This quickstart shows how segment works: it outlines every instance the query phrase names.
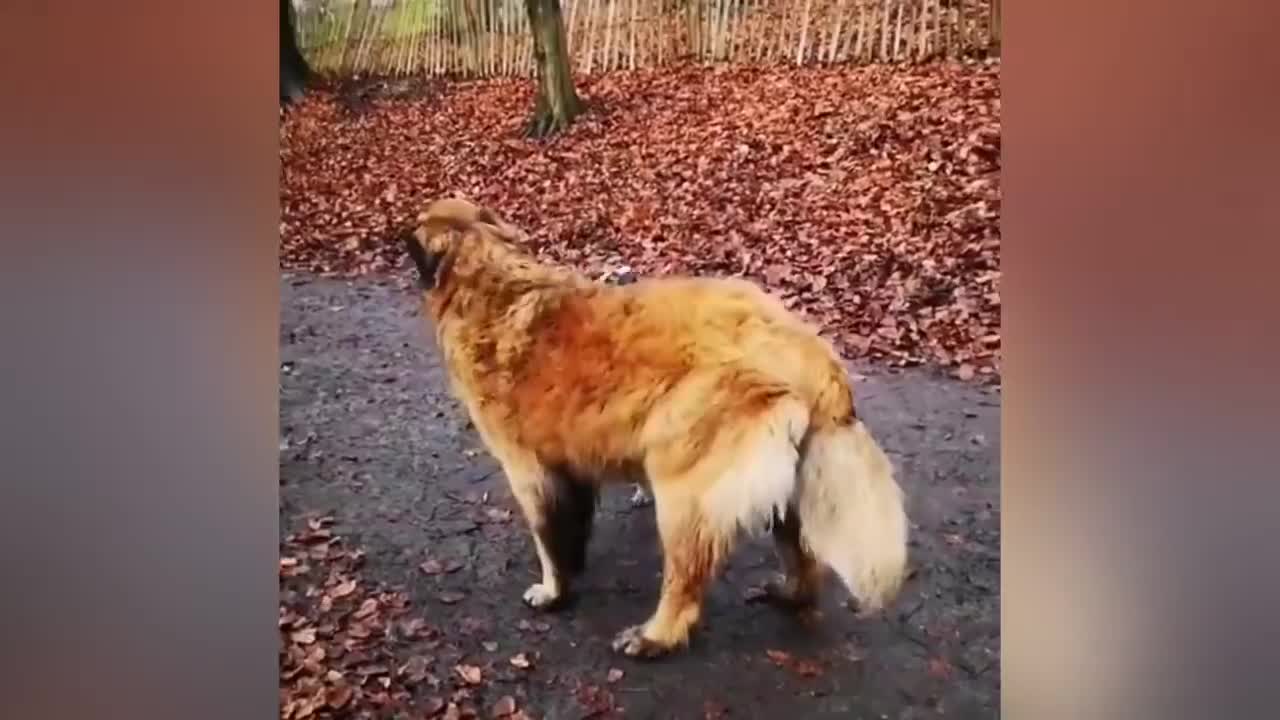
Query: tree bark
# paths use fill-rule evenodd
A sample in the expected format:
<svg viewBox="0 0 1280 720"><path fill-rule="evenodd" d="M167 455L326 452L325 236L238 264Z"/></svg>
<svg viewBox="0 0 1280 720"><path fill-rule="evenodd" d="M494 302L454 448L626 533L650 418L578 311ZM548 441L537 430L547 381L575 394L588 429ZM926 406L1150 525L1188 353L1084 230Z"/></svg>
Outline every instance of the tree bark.
<svg viewBox="0 0 1280 720"><path fill-rule="evenodd" d="M990 5L989 32L988 40L991 47L998 53L1001 47L1002 33L1002 0L991 0Z"/></svg>
<svg viewBox="0 0 1280 720"><path fill-rule="evenodd" d="M299 47L295 30L294 13L289 0L280 0L280 105L284 106L301 98L312 75L311 69Z"/></svg>
<svg viewBox="0 0 1280 720"><path fill-rule="evenodd" d="M582 104L574 88L565 37L564 26L559 0L524 0L528 15L539 88L535 110L528 131L531 136L543 137L567 128L574 118L582 112Z"/></svg>

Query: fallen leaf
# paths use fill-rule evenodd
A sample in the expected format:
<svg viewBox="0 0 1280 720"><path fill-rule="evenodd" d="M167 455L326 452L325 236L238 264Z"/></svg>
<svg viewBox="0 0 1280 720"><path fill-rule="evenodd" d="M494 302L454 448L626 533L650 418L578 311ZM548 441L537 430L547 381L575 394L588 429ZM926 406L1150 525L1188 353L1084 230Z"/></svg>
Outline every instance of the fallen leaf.
<svg viewBox="0 0 1280 720"><path fill-rule="evenodd" d="M471 665L457 665L454 669L458 676L465 682L471 685L477 685L481 683L482 679L482 672L481 668Z"/></svg>
<svg viewBox="0 0 1280 720"><path fill-rule="evenodd" d="M788 653L784 651L770 649L766 650L766 654L771 661L776 665L780 667L789 666L792 662L792 656Z"/></svg>
<svg viewBox="0 0 1280 720"><path fill-rule="evenodd" d="M402 676L405 682L412 685L420 684L430 672L430 664L435 660L430 657L419 655L415 655L397 669L397 674Z"/></svg>
<svg viewBox="0 0 1280 720"><path fill-rule="evenodd" d="M612 693L605 689L595 685L587 684L580 684L575 690L574 695L579 704L583 706L585 710L583 717L594 717L612 711L615 706L615 699Z"/></svg>
<svg viewBox="0 0 1280 720"><path fill-rule="evenodd" d="M498 643L490 641L482 642L482 646L486 651L491 653L497 651L498 647Z"/></svg>
<svg viewBox="0 0 1280 720"><path fill-rule="evenodd" d="M444 572L444 566L439 560L433 559L428 559L419 565L419 569L424 573L430 575L436 575Z"/></svg>
<svg viewBox="0 0 1280 720"><path fill-rule="evenodd" d="M451 605L458 603L466 597L465 593L449 591L438 593L437 598L442 604Z"/></svg>
<svg viewBox="0 0 1280 720"><path fill-rule="evenodd" d="M308 698L302 701L293 715L293 717L302 720L306 718L311 717L324 701L323 695L319 698Z"/></svg>
<svg viewBox="0 0 1280 720"><path fill-rule="evenodd" d="M446 707L446 703L442 698L433 696L427 698L420 703L420 708L423 710L427 717L431 717L441 712Z"/></svg>
<svg viewBox="0 0 1280 720"><path fill-rule="evenodd" d="M316 628L310 627L290 633L290 638L293 642L305 645L316 642Z"/></svg>
<svg viewBox="0 0 1280 720"><path fill-rule="evenodd" d="M329 594L334 598L342 598L352 594L357 587L357 583L355 579L348 579L334 587Z"/></svg>
<svg viewBox="0 0 1280 720"><path fill-rule="evenodd" d="M358 610L354 613L354 617L358 619L364 619L376 613L378 609L378 603L376 599L370 598L364 601Z"/></svg>
<svg viewBox="0 0 1280 720"><path fill-rule="evenodd" d="M515 667L522 669L526 669L531 668L532 664L527 655L528 654L521 652L510 658L509 663Z"/></svg>
<svg viewBox="0 0 1280 720"><path fill-rule="evenodd" d="M516 709L516 704L515 700L511 695L501 697L495 704L492 713L494 718L502 718L512 715Z"/></svg>
<svg viewBox="0 0 1280 720"><path fill-rule="evenodd" d="M824 674L824 670L818 663L807 660L800 660L794 665L794 670L798 676L805 677L818 677Z"/></svg>
<svg viewBox="0 0 1280 720"><path fill-rule="evenodd" d="M608 670L607 677L607 682L612 683L616 683L624 677L624 671L617 668L612 668Z"/></svg>
<svg viewBox="0 0 1280 720"><path fill-rule="evenodd" d="M311 518L307 520L307 524L310 530L314 531L318 531L334 522L334 516L321 516L319 517Z"/></svg>
<svg viewBox="0 0 1280 720"><path fill-rule="evenodd" d="M449 703L442 717L445 720L461 720L462 714L457 704L455 703Z"/></svg>
<svg viewBox="0 0 1280 720"><path fill-rule="evenodd" d="M406 621L402 625L402 632L406 638L414 638L425 634L427 627L426 621L420 618L414 618Z"/></svg>
<svg viewBox="0 0 1280 720"><path fill-rule="evenodd" d="M941 679L949 679L952 675L953 667L946 659L934 657L929 660L927 671L930 676Z"/></svg>
<svg viewBox="0 0 1280 720"><path fill-rule="evenodd" d="M354 689L348 685L341 685L330 689L326 693L326 698L328 706L333 709L339 710L346 706L351 700L354 694Z"/></svg>

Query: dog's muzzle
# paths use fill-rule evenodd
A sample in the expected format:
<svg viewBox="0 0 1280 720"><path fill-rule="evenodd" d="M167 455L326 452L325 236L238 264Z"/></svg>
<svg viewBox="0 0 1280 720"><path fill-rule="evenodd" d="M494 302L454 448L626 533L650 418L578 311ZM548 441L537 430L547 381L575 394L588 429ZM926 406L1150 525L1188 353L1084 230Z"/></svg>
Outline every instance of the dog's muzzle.
<svg viewBox="0 0 1280 720"><path fill-rule="evenodd" d="M413 232L409 231L403 234L402 239L407 252L417 269L419 276L419 285L425 290L431 290L434 286L441 255L430 253L419 243Z"/></svg>

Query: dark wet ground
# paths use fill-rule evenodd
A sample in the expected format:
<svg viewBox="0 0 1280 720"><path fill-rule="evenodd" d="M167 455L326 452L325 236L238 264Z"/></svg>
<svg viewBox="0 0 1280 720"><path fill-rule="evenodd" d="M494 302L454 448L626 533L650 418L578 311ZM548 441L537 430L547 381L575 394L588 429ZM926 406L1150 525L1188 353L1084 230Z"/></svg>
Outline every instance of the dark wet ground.
<svg viewBox="0 0 1280 720"><path fill-rule="evenodd" d="M464 411L451 397L414 295L390 283L350 282L286 275L281 286L281 538L311 515L332 514L335 532L366 552L365 578L406 591L419 614L451 635L448 644L431 652L438 676L463 661L496 669L477 706L511 694L533 718L580 718L589 714L578 687L600 686L625 718L994 718L999 716L999 507L1000 395L926 371L887 374L865 369L856 386L858 409L894 460L909 498L914 576L886 620L859 621L839 604L844 590L828 584L819 619L808 624L744 597L776 568L767 541L742 544L708 596L704 625L687 652L650 664L615 656L608 643L619 629L646 619L656 601L661 564L651 508L631 508L629 487L618 486L605 492L575 606L548 616L524 607L519 596L538 574L533 548L501 475L468 427ZM517 652L541 653L530 671L513 672L505 660ZM428 557L459 569L430 576L418 568ZM611 667L624 671L621 680L605 682ZM395 651L407 659L416 650L408 643Z"/></svg>

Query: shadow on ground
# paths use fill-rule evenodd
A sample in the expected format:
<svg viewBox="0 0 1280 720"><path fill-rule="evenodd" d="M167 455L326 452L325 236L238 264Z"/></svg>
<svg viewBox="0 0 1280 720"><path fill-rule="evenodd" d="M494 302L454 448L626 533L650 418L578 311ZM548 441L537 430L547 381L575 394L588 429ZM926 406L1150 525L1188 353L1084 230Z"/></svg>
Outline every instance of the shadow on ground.
<svg viewBox="0 0 1280 720"><path fill-rule="evenodd" d="M893 375L870 373L856 383L858 408L898 466L910 503L914 576L886 620L858 621L839 605L844 591L829 584L820 617L808 625L744 597L776 568L766 542L741 545L709 595L705 624L687 653L656 663L638 663L613 655L607 646L615 631L645 619L656 600L661 564L651 508L632 509L625 486L605 492L577 605L555 615L540 615L520 604L520 594L537 576L536 558L503 478L469 429L464 412L450 396L426 325L418 316L417 297L391 283L346 282L286 274L281 287L280 493L281 538L309 515L332 514L336 531L366 552L365 577L406 592L421 617L455 635L431 654L441 677L457 662L501 665L515 652L541 653L535 668L527 673L499 673L482 706L510 694L535 718L581 718L588 714L572 689L583 682L604 686L611 667L625 671L608 689L626 718L991 718L999 715L999 395L922 371ZM430 576L418 568L428 558L460 569ZM395 654L408 659L416 650L407 642Z"/></svg>

